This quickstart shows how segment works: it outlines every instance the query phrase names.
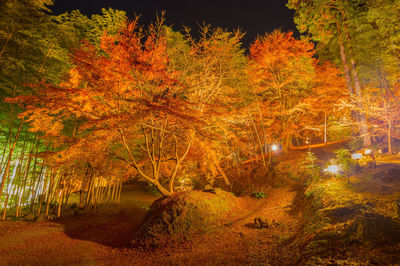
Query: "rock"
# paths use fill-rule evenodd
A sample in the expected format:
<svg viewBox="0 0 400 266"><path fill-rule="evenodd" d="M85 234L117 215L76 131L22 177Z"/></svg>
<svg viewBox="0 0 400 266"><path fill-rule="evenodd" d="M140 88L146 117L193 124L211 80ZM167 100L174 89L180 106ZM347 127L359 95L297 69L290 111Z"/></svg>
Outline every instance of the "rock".
<svg viewBox="0 0 400 266"><path fill-rule="evenodd" d="M215 193L215 189L209 184L207 184L203 189L204 193L205 192Z"/></svg>
<svg viewBox="0 0 400 266"><path fill-rule="evenodd" d="M76 216L81 216L85 215L85 211L83 210L75 210L73 215Z"/></svg>
<svg viewBox="0 0 400 266"><path fill-rule="evenodd" d="M400 199L397 199L395 202L395 203L397 207L397 213L399 217L400 215Z"/></svg>
<svg viewBox="0 0 400 266"><path fill-rule="evenodd" d="M376 213L371 212L367 212L362 215L358 216L353 223L348 226L347 233L351 239L364 241L365 240L379 242L386 240L388 240L399 243L400 241L400 220L389 217L384 216Z"/></svg>
<svg viewBox="0 0 400 266"><path fill-rule="evenodd" d="M41 213L40 215L36 217L34 221L37 222L41 222L47 220L45 214Z"/></svg>
<svg viewBox="0 0 400 266"><path fill-rule="evenodd" d="M364 205L359 204L355 204L347 206L338 207L331 209L325 209L323 212L324 215L332 219L333 221L331 222L345 222L352 219L361 214L363 209L368 208L369 208L370 205L368 203Z"/></svg>
<svg viewBox="0 0 400 266"><path fill-rule="evenodd" d="M159 246L174 241L184 241L196 234L210 233L223 227L230 218L232 210L238 206L238 198L230 193L221 190L218 195L213 193L209 193L200 191L190 191L179 193L169 197L165 197L155 201L150 208L150 209L136 233L136 237L133 243L137 244L142 243L146 245Z"/></svg>
<svg viewBox="0 0 400 266"><path fill-rule="evenodd" d="M318 255L320 256L325 254L329 248L329 243L327 240L321 239L323 240L314 240L309 242L305 248L305 249L304 253L310 255Z"/></svg>
<svg viewBox="0 0 400 266"><path fill-rule="evenodd" d="M58 216L52 215L48 215L47 219L51 221L51 220L55 220L57 217Z"/></svg>
<svg viewBox="0 0 400 266"><path fill-rule="evenodd" d="M29 213L25 215L24 214L23 221L27 221L31 222L35 221L35 217L36 218L34 214L33 213Z"/></svg>
<svg viewBox="0 0 400 266"><path fill-rule="evenodd" d="M262 219L259 217L258 217L254 219L254 225L256 229L269 228L269 225L267 221Z"/></svg>

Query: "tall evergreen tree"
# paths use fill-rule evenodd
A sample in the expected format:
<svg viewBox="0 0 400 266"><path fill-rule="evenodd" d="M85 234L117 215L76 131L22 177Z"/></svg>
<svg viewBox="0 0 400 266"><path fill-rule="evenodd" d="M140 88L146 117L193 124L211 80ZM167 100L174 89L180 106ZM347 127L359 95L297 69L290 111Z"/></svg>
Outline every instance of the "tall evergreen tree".
<svg viewBox="0 0 400 266"><path fill-rule="evenodd" d="M321 46L332 46L332 42L336 48L336 53L340 55L341 63L350 95L354 95L357 102L358 110L363 110L362 93L362 87L360 79L359 70L354 52L354 36L351 31L351 20L359 16L357 15L365 9L365 2L360 0L343 1L335 0L314 0L310 1L302 0L289 0L287 6L296 11L294 20L300 32L307 34ZM370 136L365 114L362 112L354 112L354 117L358 122L360 135L362 136L364 145L371 145Z"/></svg>

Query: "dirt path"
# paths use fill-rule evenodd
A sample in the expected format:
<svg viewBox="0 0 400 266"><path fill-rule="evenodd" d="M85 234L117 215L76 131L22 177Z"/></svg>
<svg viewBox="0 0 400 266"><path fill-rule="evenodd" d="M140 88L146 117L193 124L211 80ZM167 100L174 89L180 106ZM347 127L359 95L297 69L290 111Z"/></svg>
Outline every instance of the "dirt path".
<svg viewBox="0 0 400 266"><path fill-rule="evenodd" d="M248 264L253 265L266 264L281 265L294 263L296 259L295 251L290 244L295 236L299 226L297 216L290 213L290 206L296 196L296 192L286 188L273 189L268 193L269 197L261 200L246 199L257 204L251 215L218 232L196 237L185 243L156 250L146 250L134 248L129 246L134 230L145 214L152 201L156 198L134 187L129 186L124 189L121 200L121 205L102 209L95 214L80 216L71 216L56 221L35 223L21 222L6 222L0 223L0 265L20 264L25 265L121 265L196 265L200 264L209 265L223 264L228 265L239 265ZM269 221L271 227L264 229L255 229L253 223L255 216ZM248 213L249 209L242 212Z"/></svg>

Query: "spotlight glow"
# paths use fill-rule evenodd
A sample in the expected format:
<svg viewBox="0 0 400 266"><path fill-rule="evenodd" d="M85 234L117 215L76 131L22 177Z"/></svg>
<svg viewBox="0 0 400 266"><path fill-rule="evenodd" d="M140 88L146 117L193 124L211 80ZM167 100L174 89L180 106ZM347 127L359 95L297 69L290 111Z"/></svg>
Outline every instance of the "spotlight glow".
<svg viewBox="0 0 400 266"><path fill-rule="evenodd" d="M338 174L340 170L340 167L337 165L330 165L323 171L331 174Z"/></svg>
<svg viewBox="0 0 400 266"><path fill-rule="evenodd" d="M362 153L353 153L351 156L353 160L363 159L361 158L363 157Z"/></svg>
<svg viewBox="0 0 400 266"><path fill-rule="evenodd" d="M279 146L275 144L274 143L271 147L271 150L275 152L279 150Z"/></svg>
<svg viewBox="0 0 400 266"><path fill-rule="evenodd" d="M373 152L369 149L367 149L367 151L366 149L364 153L367 154L371 154Z"/></svg>

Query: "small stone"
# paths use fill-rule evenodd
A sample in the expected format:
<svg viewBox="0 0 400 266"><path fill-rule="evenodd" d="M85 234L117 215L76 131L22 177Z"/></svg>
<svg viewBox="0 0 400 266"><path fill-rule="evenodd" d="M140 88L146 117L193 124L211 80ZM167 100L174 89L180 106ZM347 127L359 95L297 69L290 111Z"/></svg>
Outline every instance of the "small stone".
<svg viewBox="0 0 400 266"><path fill-rule="evenodd" d="M254 224L255 228L260 229L265 228L269 228L269 225L267 221L262 219L259 217L258 217L254 219Z"/></svg>

